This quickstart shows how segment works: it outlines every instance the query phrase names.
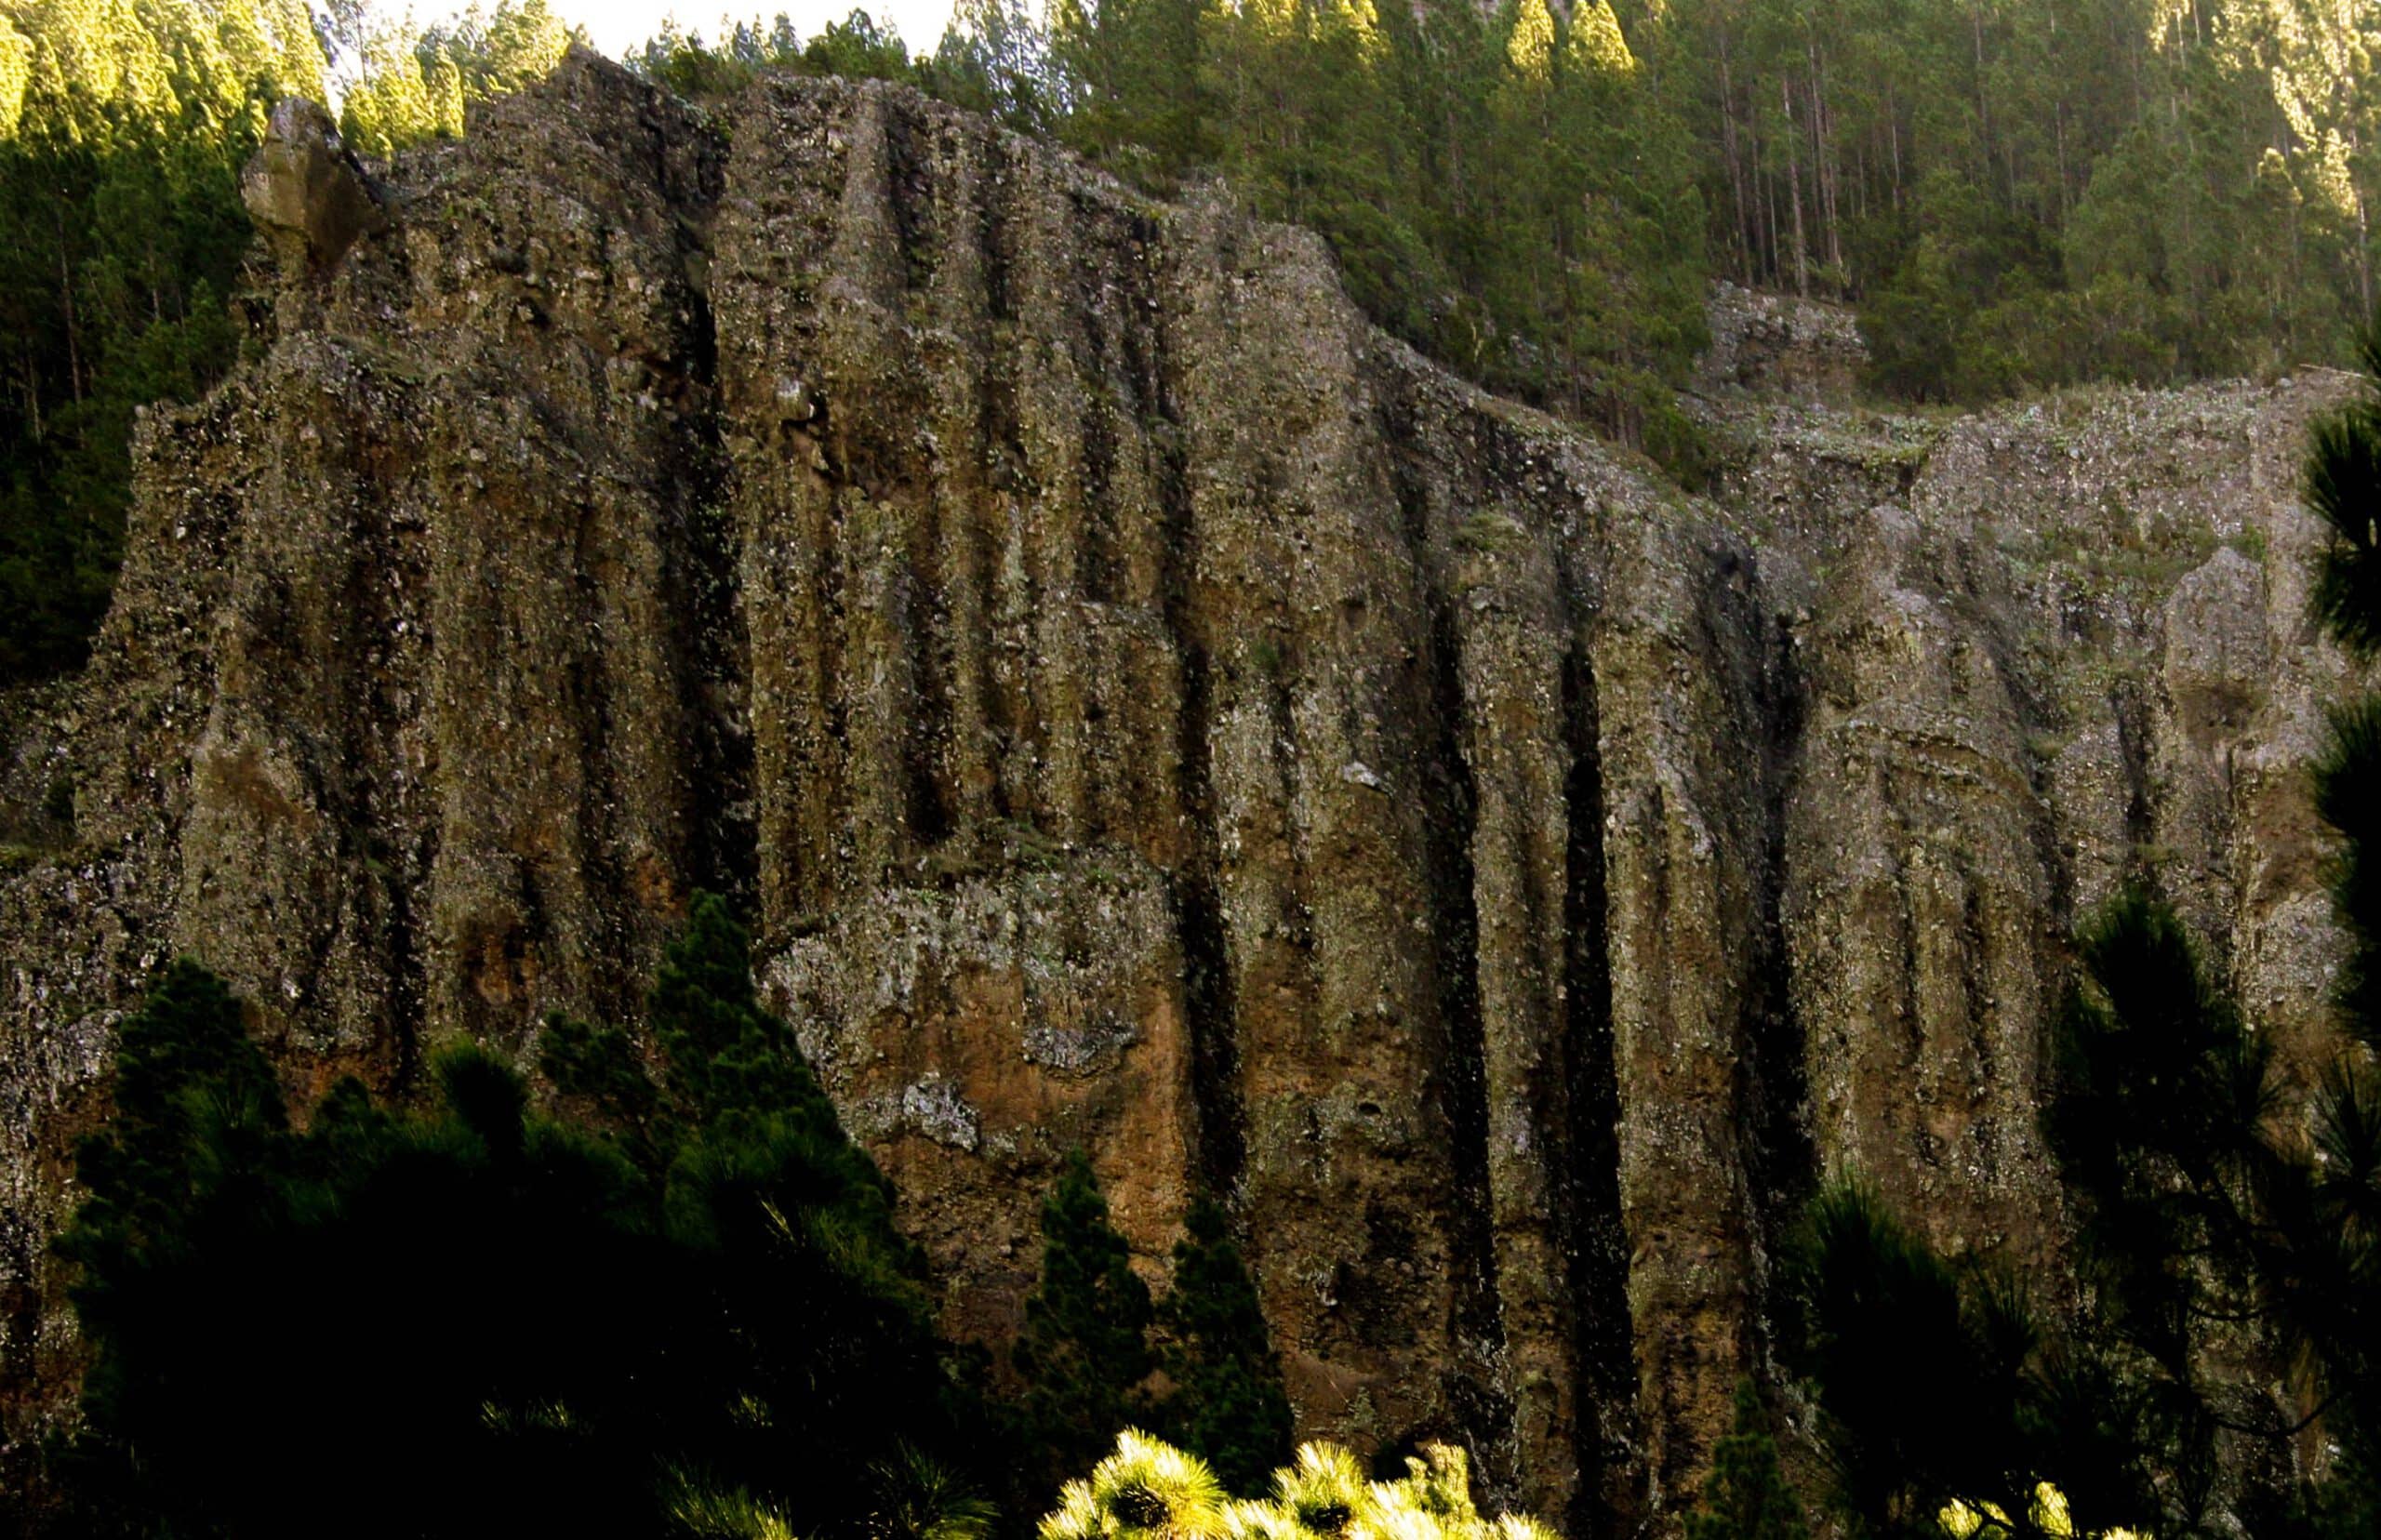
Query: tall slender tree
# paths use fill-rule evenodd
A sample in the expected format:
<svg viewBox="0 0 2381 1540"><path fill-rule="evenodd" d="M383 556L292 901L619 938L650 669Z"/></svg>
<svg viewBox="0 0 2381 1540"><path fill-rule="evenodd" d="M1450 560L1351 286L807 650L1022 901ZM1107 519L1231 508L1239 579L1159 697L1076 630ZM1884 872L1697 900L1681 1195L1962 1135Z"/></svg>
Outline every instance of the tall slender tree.
<svg viewBox="0 0 2381 1540"><path fill-rule="evenodd" d="M1160 1360L1173 1387L1163 1419L1184 1447L1204 1458L1227 1489L1242 1496L1257 1495L1291 1453L1292 1414L1257 1294L1220 1204L1209 1198L1194 1203L1188 1217L1186 1236L1175 1247L1173 1282L1157 1313L1166 1342Z"/></svg>
<svg viewBox="0 0 2381 1540"><path fill-rule="evenodd" d="M1111 1223L1086 1153L1072 1151L1042 1209L1043 1254L1039 1284L1026 1302L1024 1325L1015 1347L1016 1366L1027 1383L1024 1411L1027 1438L1053 1478L1087 1466L1124 1429L1149 1420L1151 1408L1146 1383L1156 1364L1148 1337L1154 1317L1149 1287L1131 1268L1129 1245Z"/></svg>

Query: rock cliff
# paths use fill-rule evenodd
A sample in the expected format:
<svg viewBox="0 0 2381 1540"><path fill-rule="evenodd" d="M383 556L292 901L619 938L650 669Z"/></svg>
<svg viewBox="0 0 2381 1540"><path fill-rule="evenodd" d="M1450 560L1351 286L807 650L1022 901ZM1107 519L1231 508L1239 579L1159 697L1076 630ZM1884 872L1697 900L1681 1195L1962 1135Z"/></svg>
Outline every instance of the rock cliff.
<svg viewBox="0 0 2381 1540"><path fill-rule="evenodd" d="M952 1330L997 1343L1031 1282L1036 1201L1066 1149L1084 1146L1153 1273L1194 1190L1225 1193L1242 1223L1304 1430L1374 1445L1459 1435L1494 1486L1589 1535L1657 1530L1682 1508L1739 1374L1772 1372L1771 1257L1798 1201L1825 1171L1861 1169L1947 1246L2058 1263L2068 1225L2033 1121L2068 926L2129 873L2162 883L2281 1042L2318 1053L2333 938L2302 769L2344 668L2305 617L2299 439L2341 379L2074 395L1956 418L1713 396L1723 484L1693 499L1629 455L1464 386L1363 324L1318 242L1211 200L1167 207L902 88L778 79L707 117L583 55L373 182L297 113L249 182L283 257L263 352L203 405L144 420L125 578L89 672L68 691L20 701L1 783L23 835L0 880L0 1353L18 1436L57 1406L75 1355L43 1241L68 1206L71 1137L100 1116L113 1022L164 959L194 952L246 991L295 1089L352 1069L402 1090L429 1045L461 1034L526 1049L546 1010L622 1016L692 887L725 887L756 916L764 977L934 1255Z"/></svg>

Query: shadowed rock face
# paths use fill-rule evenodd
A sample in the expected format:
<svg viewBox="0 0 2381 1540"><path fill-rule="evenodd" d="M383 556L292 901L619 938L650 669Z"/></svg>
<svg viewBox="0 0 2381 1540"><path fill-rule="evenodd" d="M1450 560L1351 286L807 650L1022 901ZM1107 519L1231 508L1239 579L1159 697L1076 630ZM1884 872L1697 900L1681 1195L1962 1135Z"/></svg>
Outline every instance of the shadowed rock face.
<svg viewBox="0 0 2381 1540"><path fill-rule="evenodd" d="M240 186L243 204L284 270L296 279L321 272L336 265L358 238L386 229L386 220L353 158L345 152L333 120L322 106L299 98L279 102L270 116L265 141L243 170Z"/></svg>
<svg viewBox="0 0 2381 1540"><path fill-rule="evenodd" d="M87 676L21 737L75 783L73 843L0 879L4 1359L21 1435L70 1384L75 1352L41 1245L71 1202L64 1152L99 1118L113 1024L154 967L190 950L233 977L301 1094L349 1069L403 1090L429 1042L464 1034L526 1050L547 1010L623 1016L693 886L734 892L756 919L762 975L938 1262L952 1330L998 1342L1015 1324L1036 1262L1035 1205L1065 1150L1084 1145L1152 1273L1203 1187L1238 1213L1305 1431L1372 1445L1460 1435L1494 1487L1587 1533L1630 1533L1681 1510L1739 1374L1769 1372L1776 1247L1820 1173L1857 1166L1946 1246L2058 1264L2067 1221L2033 1122L2067 929L2129 872L2155 873L2302 1061L2327 1041L2319 994L2333 954L2302 769L2342 669L2305 617L2297 442L2337 380L2083 395L1953 421L1738 403L1712 409L1733 467L1713 500L1688 499L1625 454L1458 384L1360 321L1318 242L1215 205L1149 204L1045 149L889 86L772 81L709 120L578 54L540 90L488 109L468 141L405 157L382 190L390 219L302 285L266 352L201 406L147 420L124 583Z"/></svg>

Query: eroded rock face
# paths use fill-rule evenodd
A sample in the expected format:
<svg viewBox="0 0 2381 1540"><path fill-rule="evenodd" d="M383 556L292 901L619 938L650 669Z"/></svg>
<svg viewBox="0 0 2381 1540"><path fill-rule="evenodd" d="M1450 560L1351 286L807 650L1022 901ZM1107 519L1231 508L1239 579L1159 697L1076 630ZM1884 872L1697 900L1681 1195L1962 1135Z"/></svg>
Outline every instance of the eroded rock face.
<svg viewBox="0 0 2381 1540"><path fill-rule="evenodd" d="M294 279L324 273L336 265L359 237L385 230L388 222L357 162L345 150L335 124L322 105L299 98L279 102L270 116L264 141L243 169L240 185L243 203L286 274Z"/></svg>
<svg viewBox="0 0 2381 1540"><path fill-rule="evenodd" d="M2286 1042L2318 1052L2332 949L2302 769L2343 668L2305 617L2296 445L2337 380L2092 395L1955 421L1730 405L1734 471L1715 500L1688 499L1624 454L1457 383L1360 321L1318 242L1215 205L1151 205L1042 148L891 86L775 80L709 120L578 54L544 86L393 170L388 230L316 279L321 301L203 406L148 421L125 581L92 668L53 732L76 785L74 845L0 880L4 1358L22 1433L68 1385L74 1356L42 1241L70 1203L64 1152L98 1116L113 1025L156 965L187 949L232 976L299 1091L352 1069L402 1091L430 1042L463 1034L525 1050L547 1010L622 1016L693 886L735 892L757 919L760 973L937 1260L952 1330L999 1343L1032 1281L1039 1193L1082 1144L1153 1274L1194 1191L1222 1192L1239 1215L1304 1430L1372 1446L1460 1436L1494 1487L1589 1534L1657 1529L1683 1507L1739 1374L1770 1373L1775 1247L1820 1172L1858 1166L1947 1246L2058 1262L2068 1226L2033 1122L2067 930L2128 873L2156 873Z"/></svg>
<svg viewBox="0 0 2381 1540"><path fill-rule="evenodd" d="M1853 312L1848 306L1749 290L1732 283L1716 283L1706 309L1710 339L1695 372L1699 391L1722 394L1739 392L1811 403L1840 403L1853 399L1869 359Z"/></svg>

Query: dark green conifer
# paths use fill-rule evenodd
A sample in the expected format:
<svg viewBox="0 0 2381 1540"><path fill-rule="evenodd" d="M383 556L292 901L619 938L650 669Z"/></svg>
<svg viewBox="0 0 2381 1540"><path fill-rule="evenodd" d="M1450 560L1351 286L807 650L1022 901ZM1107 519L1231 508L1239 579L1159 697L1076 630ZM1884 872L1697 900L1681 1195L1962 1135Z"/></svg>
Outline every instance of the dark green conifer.
<svg viewBox="0 0 2381 1540"><path fill-rule="evenodd" d="M248 1186L252 1196L270 1202L272 1179L286 1169L287 1113L273 1069L246 1030L240 1003L220 978L191 960L176 961L120 1029L114 1115L101 1132L85 1139L77 1149L77 1174L86 1196L55 1246L78 1270L72 1295L98 1357L85 1385L85 1414L102 1424L132 1413L140 1392L140 1348L126 1336L159 1303L156 1263L180 1255L191 1244L192 1229L218 1206L226 1183Z"/></svg>
<svg viewBox="0 0 2381 1540"><path fill-rule="evenodd" d="M787 1030L753 996L740 928L707 896L664 956L646 1026L665 1071L657 1084L627 1033L556 1024L546 1051L569 1100L602 1113L604 1137L533 1109L523 1077L487 1049L459 1044L432 1059L433 1106L381 1108L352 1080L333 1087L300 1134L288 1126L273 1072L220 980L180 963L123 1031L116 1120L83 1154L89 1198L60 1245L80 1269L74 1296L97 1360L85 1386L83 1430L58 1467L80 1498L70 1533L269 1536L310 1534L337 1507L346 1533L664 1533L684 1473L814 1535L860 1537L885 1511L972 1514L963 1488L989 1461L974 1404L945 1366L911 1247L893 1226L889 1188L844 1133ZM930 1494L858 1475L873 1468L936 1472Z"/></svg>
<svg viewBox="0 0 2381 1540"><path fill-rule="evenodd" d="M1889 1534L1925 1525L1953 1498L2021 1511L2030 1506L2035 1464L2026 1431L2028 1371L2040 1343L2020 1295L1988 1273L1965 1280L1893 1216L1875 1194L1857 1185L1841 1183L1819 1193L1790 1256L1789 1274L1800 1309L1798 1355L1817 1400L1842 1507L1868 1533Z"/></svg>
<svg viewBox="0 0 2381 1540"><path fill-rule="evenodd" d="M1717 1442L1699 1508L1686 1520L1686 1540L1805 1540L1807 1530L1799 1498L1783 1477L1769 1421L1754 1384L1749 1377L1739 1381L1735 1395L1735 1418L1732 1431Z"/></svg>
<svg viewBox="0 0 2381 1540"><path fill-rule="evenodd" d="M78 1171L89 1198L68 1234L75 1245L97 1240L102 1228L125 1240L170 1232L210 1174L199 1156L210 1147L235 1140L250 1147L287 1129L287 1117L277 1078L245 1028L240 1004L220 978L189 959L177 960L123 1027L118 1042L114 1115L103 1132L86 1140L78 1152Z"/></svg>
<svg viewBox="0 0 2381 1540"><path fill-rule="evenodd" d="M1273 1470L1290 1459L1293 1426L1291 1411L1258 1298L1220 1203L1201 1199L1188 1215L1188 1235L1176 1245L1173 1284L1158 1313L1167 1339L1161 1361L1173 1386L1164 1421L1182 1446L1204 1458L1229 1491L1250 1497L1264 1491Z"/></svg>
<svg viewBox="0 0 2381 1540"><path fill-rule="evenodd" d="M1024 1409L1028 1438L1054 1477L1086 1468L1110 1448L1119 1431L1146 1420L1151 1409L1143 1386L1155 1364L1148 1337L1154 1315L1148 1287L1131 1268L1128 1244L1112 1225L1087 1157L1080 1148L1069 1156L1058 1181L1042 1205L1043 1259L1039 1284L1028 1299L1015 1361L1029 1385Z"/></svg>
<svg viewBox="0 0 2381 1540"><path fill-rule="evenodd" d="M2381 1513L2381 1085L2368 1055L2381 1050L2381 695L2366 694L2332 712L2326 749L2315 766L2317 809L2341 838L2334 866L2333 913L2349 941L2335 996L2343 1028L2362 1049L2329 1066L2316 1090L2313 1159L2291 1159L2268 1180L2268 1216L2280 1241L2261 1268L2268 1293L2278 1298L2289 1345L2311 1349L2333 1408L2330 1421L2346 1453L2326 1505L2332 1513ZM2312 601L2333 640L2361 661L2381 654L2381 318L2374 318L2361 342L2364 378L2360 397L2314 430L2306 468L2307 500L2333 536L2320 560Z"/></svg>
<svg viewBox="0 0 2381 1540"><path fill-rule="evenodd" d="M2304 472L2307 504L2324 524L2331 538L2319 557L2310 602L2332 639L2360 661L2381 655L2381 321L2363 339L2364 382L2358 398L2314 427ZM2334 711L2326 750L2316 766L2318 809L2343 840L2334 874L2334 914L2352 942L2338 997L2347 1030L2368 1048L2381 1048L2381 697L2366 695Z"/></svg>

